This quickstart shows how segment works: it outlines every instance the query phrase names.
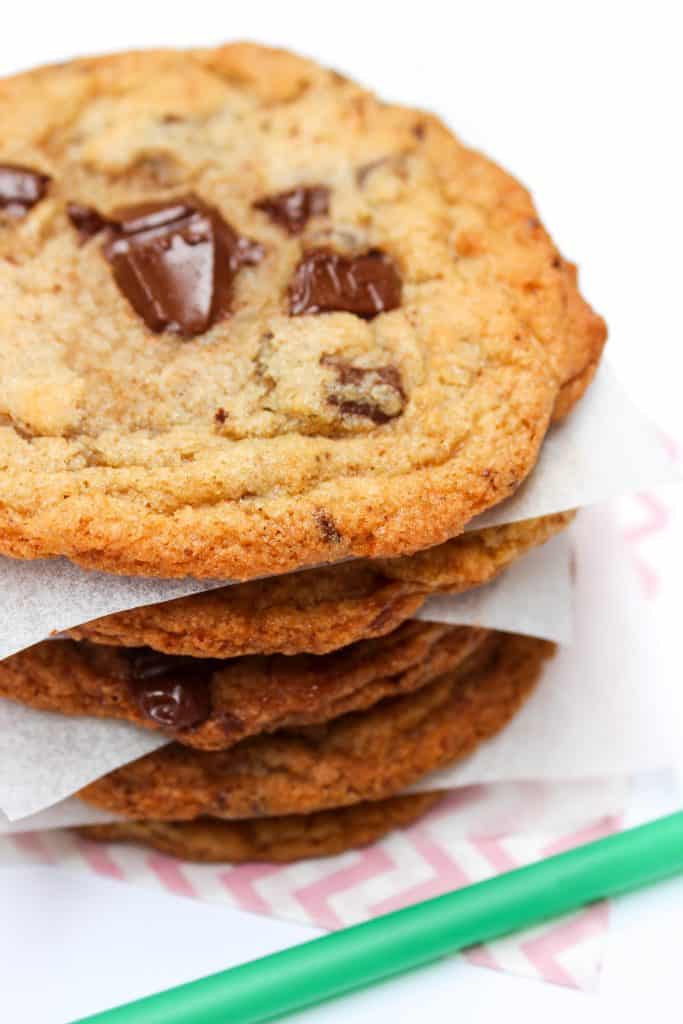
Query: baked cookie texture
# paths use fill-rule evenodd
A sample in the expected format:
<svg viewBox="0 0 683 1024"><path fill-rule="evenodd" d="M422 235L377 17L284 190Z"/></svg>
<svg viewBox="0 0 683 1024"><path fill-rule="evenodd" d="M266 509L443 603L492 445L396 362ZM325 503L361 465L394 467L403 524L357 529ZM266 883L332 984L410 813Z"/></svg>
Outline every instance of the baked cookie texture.
<svg viewBox="0 0 683 1024"><path fill-rule="evenodd" d="M198 751L174 742L93 782L78 794L86 802L131 819L188 820L203 816L240 819L306 813L394 796L429 773L468 754L507 723L536 683L544 661L555 649L548 641L497 633L457 668L413 693L384 700L367 710L349 713L324 724L291 729L247 739L226 751Z"/></svg>
<svg viewBox="0 0 683 1024"><path fill-rule="evenodd" d="M241 821L229 821L206 817L187 822L135 821L83 827L76 830L86 839L107 842L134 842L185 860L204 862L289 862L338 854L376 842L395 829L407 827L428 812L444 798L444 792L428 792L401 796L305 815L293 815Z"/></svg>
<svg viewBox="0 0 683 1024"><path fill-rule="evenodd" d="M128 610L95 620L69 631L69 636L102 644L149 647L166 653L201 657L227 658L256 653L323 654L368 637L386 635L416 613L431 593L457 593L490 581L525 552L544 543L567 526L575 514L569 512L465 533L439 546L396 559L358 560L250 582L160 604Z"/></svg>
<svg viewBox="0 0 683 1024"><path fill-rule="evenodd" d="M341 715L373 706L385 697L413 692L462 663L486 642L488 630L410 621L386 637L362 641L326 656L249 656L225 661L197 660L136 650L131 658L123 649L64 640L46 641L0 662L0 695L39 709L66 714L118 718L163 731L183 745L205 750L226 750L247 737L295 726L326 722Z"/></svg>
<svg viewBox="0 0 683 1024"><path fill-rule="evenodd" d="M578 294L575 269L558 254L524 188L489 160L464 146L432 115L383 103L353 82L298 56L249 44L210 50L128 53L44 68L0 82L0 385L0 553L23 558L64 555L82 565L117 573L246 579L349 558L392 558L442 543L460 532L472 517L510 495L533 467L549 423L567 414L590 381L605 339L605 326ZM199 276L214 292L193 298L169 288L162 303L145 299L145 261L151 252L164 287L179 278L161 250L177 247L184 261L194 243L200 247ZM213 257L223 276L209 277Z"/></svg>

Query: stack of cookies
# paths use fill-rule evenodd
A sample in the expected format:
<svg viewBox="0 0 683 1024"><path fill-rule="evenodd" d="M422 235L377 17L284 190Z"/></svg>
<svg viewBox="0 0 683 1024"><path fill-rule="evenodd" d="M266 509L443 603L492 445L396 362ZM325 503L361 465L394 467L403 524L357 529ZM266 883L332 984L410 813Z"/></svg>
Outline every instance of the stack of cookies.
<svg viewBox="0 0 683 1024"><path fill-rule="evenodd" d="M199 860L286 860L331 853L366 843L426 812L439 794L404 792L434 770L452 764L505 726L538 680L553 646L543 640L414 619L430 594L462 592L493 579L513 561L566 527L570 513L465 533L472 518L512 495L533 469L548 428L568 415L593 378L606 329L578 293L575 267L559 256L524 189L490 161L461 145L435 116L382 103L346 78L291 54L239 43L216 50L125 54L47 67L0 83L0 553L17 558L66 557L84 568L135 576L229 580L232 584L174 601L108 615L0 662L0 696L59 713L121 719L165 733L170 743L92 783L79 796L122 820L86 830L92 838L133 840Z"/></svg>

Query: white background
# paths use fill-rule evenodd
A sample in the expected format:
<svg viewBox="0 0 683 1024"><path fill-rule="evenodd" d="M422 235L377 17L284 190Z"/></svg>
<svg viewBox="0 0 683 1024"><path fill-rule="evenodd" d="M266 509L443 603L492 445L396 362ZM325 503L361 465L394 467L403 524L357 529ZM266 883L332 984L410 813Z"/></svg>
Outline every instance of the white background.
<svg viewBox="0 0 683 1024"><path fill-rule="evenodd" d="M112 3L8 4L0 35L0 74L81 53L159 44L190 45L245 38L296 48L356 77L391 99L435 109L470 143L488 152L532 187L542 215L565 254L581 263L584 293L608 319L611 333L610 359L632 393L672 436L683 439L681 294L683 218L680 102L683 94L677 3L627 3L464 3L428 0L415 4L342 0L338 3L250 0L241 4L194 0L190 3L118 0ZM205 974L311 936L311 930L48 868L21 868L0 872L0 995L4 1019L17 1024L64 1024L77 1016ZM452 960L297 1019L324 1024L349 1020L385 1022L428 1020L434 1024L459 1018L487 1022L511 1015L531 1021L640 1021L645 1013L664 1022L680 1020L680 940L683 929L683 883L672 882L651 893L630 897L619 904L600 996L589 996L470 967ZM666 809L672 795L656 780L641 788L634 817L650 817ZM681 574L680 547L672 553L671 576Z"/></svg>

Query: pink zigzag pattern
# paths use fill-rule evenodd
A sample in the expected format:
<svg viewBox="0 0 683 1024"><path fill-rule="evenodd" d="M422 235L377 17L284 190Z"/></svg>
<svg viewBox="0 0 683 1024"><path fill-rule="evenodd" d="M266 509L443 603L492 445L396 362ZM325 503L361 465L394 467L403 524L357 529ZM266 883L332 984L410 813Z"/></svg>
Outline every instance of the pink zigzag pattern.
<svg viewBox="0 0 683 1024"><path fill-rule="evenodd" d="M646 517L640 524L625 531L624 536L625 541L635 549L646 539L666 529L670 521L670 511L660 499L649 493L637 494L637 500L646 512ZM649 598L655 597L659 589L661 580L658 573L642 556L638 551L634 550L633 554L634 562L640 578L644 593Z"/></svg>
<svg viewBox="0 0 683 1024"><path fill-rule="evenodd" d="M557 959L558 955L576 946L592 936L604 932L608 926L609 910L607 903L596 903L580 913L546 930L540 935L521 943L520 947L543 979L549 982L570 987L576 987L576 981L572 974L564 968ZM599 962L596 966L596 973L600 966Z"/></svg>
<svg viewBox="0 0 683 1024"><path fill-rule="evenodd" d="M532 939L521 942L519 947L544 981L577 988L576 978L555 958L561 953L583 942L592 935L606 931L608 924L608 908L606 903L596 904L579 914L557 924L551 924L539 935ZM616 831L621 821L617 816L606 816L592 824L558 839L539 850L540 858L546 858L603 837ZM489 863L496 874L511 870L522 865L507 850L502 840L490 838L472 838L472 845ZM475 965L495 968L499 966L489 946L481 945L465 953L466 958Z"/></svg>
<svg viewBox="0 0 683 1024"><path fill-rule="evenodd" d="M379 843L360 852L354 864L337 870L328 875L298 889L293 893L309 915L312 922L331 930L343 927L344 923L330 905L329 901L331 897L363 883L374 877L389 873L395 869L394 861ZM372 909L369 916L374 916Z"/></svg>
<svg viewBox="0 0 683 1024"><path fill-rule="evenodd" d="M106 847L77 838L76 847L86 862L98 875L118 880L123 880L125 875L122 869L110 856Z"/></svg>
<svg viewBox="0 0 683 1024"><path fill-rule="evenodd" d="M239 906L248 911L265 915L272 914L272 908L254 886L261 879L283 871L282 866L275 864L254 863L241 865L219 873L218 878L222 885L229 890L236 900Z"/></svg>
<svg viewBox="0 0 683 1024"><path fill-rule="evenodd" d="M442 894L447 891L464 887L471 881L454 858L439 844L430 837L425 830L417 828L406 832L404 837L431 868L433 873L429 879L401 891L369 907L369 915L374 916L392 911Z"/></svg>
<svg viewBox="0 0 683 1024"><path fill-rule="evenodd" d="M198 894L189 879L179 866L177 861L159 854L151 854L146 857L147 867L154 873L166 890L176 895L193 898L197 898Z"/></svg>
<svg viewBox="0 0 683 1024"><path fill-rule="evenodd" d="M464 886L489 874L498 874L540 857L548 856L615 831L620 820L610 816L543 846L528 846L521 857L512 855L503 836L459 839L456 848L477 853L492 871L477 871L473 877L464 869L457 856L433 835L431 826L444 818L443 806L402 834L404 840L430 871L426 881L401 885L401 843L392 849L385 841L353 855L351 863L347 854L342 868L339 859L315 862L316 879L294 889L289 882L288 898L296 898L310 922L332 930L345 924L331 904L332 898L390 874L399 891L366 907L363 916L372 917ZM576 915L550 925L529 938L514 940L516 955L523 953L534 975L546 981L581 988L584 967L575 975L560 960L563 953L578 947L606 930L608 917L607 905L597 904ZM136 877L136 866L151 870L163 887L177 895L202 898L181 863L160 855L135 853L132 861L111 858L107 847L75 839L73 847L92 871L110 878ZM247 864L202 875L222 884L240 908L270 916L279 912L275 894L271 904L260 892L257 883L278 875L277 884L288 887L288 869L279 864ZM471 964L501 970L510 968L504 945L476 946L462 954ZM36 834L11 836L17 847L38 860L56 862L60 857ZM589 967L596 975L599 965L591 948ZM452 801L453 810L460 801Z"/></svg>
<svg viewBox="0 0 683 1024"><path fill-rule="evenodd" d="M503 844L501 840L493 837L472 837L471 840L473 846L479 853L492 867L495 874L501 873L512 870L521 865L512 857Z"/></svg>

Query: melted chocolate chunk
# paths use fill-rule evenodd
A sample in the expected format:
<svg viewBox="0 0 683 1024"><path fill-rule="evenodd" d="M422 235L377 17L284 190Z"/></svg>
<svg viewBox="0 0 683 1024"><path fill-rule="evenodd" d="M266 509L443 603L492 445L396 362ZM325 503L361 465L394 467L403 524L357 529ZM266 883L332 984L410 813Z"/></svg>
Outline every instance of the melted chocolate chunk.
<svg viewBox="0 0 683 1024"><path fill-rule="evenodd" d="M50 177L33 169L20 165L0 164L0 209L5 210L9 215L17 218L22 217L45 196Z"/></svg>
<svg viewBox="0 0 683 1024"><path fill-rule="evenodd" d="M204 333L219 319L229 313L234 279L241 266L258 264L263 255L263 247L247 238L238 235L216 209L192 195L177 199L139 205L116 211L110 216L111 234L103 250L111 265L118 287L150 329L158 333L166 331L189 338Z"/></svg>
<svg viewBox="0 0 683 1024"><path fill-rule="evenodd" d="M68 218L77 231L82 245L110 225L109 221L93 207L75 202L69 202L66 209Z"/></svg>
<svg viewBox="0 0 683 1024"><path fill-rule="evenodd" d="M301 186L288 191L264 198L254 203L254 207L266 213L272 221L282 227L291 235L300 234L311 217L328 214L329 208L330 189L324 186Z"/></svg>
<svg viewBox="0 0 683 1024"><path fill-rule="evenodd" d="M289 287L290 315L343 311L369 319L381 313L399 307L401 300L402 283L397 267L390 257L377 249L358 256L348 258L325 247L307 252L297 267Z"/></svg>
<svg viewBox="0 0 683 1024"><path fill-rule="evenodd" d="M399 370L395 367L390 365L373 368L363 368L357 367L335 356L323 355L320 361L322 366L330 366L335 370L337 377L336 386L328 396L327 401L338 408L343 415L365 417L380 426L402 414L406 401L406 396Z"/></svg>
<svg viewBox="0 0 683 1024"><path fill-rule="evenodd" d="M167 655L145 648L128 650L127 655L129 666L128 681L132 696L143 714L162 727L175 730L187 729L199 725L207 719L211 713L210 682L218 663L211 659L198 659Z"/></svg>

